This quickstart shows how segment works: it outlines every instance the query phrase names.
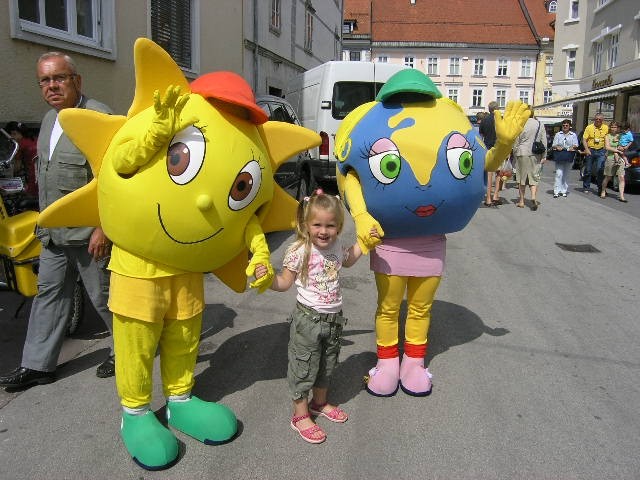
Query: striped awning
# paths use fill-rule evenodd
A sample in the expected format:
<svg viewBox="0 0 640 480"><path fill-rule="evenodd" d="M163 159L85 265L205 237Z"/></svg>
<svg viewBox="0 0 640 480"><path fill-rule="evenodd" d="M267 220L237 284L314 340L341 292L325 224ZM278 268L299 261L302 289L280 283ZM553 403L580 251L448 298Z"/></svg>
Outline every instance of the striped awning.
<svg viewBox="0 0 640 480"><path fill-rule="evenodd" d="M546 108L566 104L572 104L578 102L590 100L594 100L613 97L619 94L623 90L638 86L640 86L640 79L629 81L618 84L600 88L570 96L565 98L534 106L533 109Z"/></svg>

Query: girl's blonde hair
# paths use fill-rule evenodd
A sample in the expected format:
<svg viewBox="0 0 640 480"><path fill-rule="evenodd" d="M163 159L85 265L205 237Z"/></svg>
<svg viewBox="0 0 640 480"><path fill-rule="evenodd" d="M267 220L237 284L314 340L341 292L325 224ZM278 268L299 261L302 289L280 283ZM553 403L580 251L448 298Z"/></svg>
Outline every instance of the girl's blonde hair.
<svg viewBox="0 0 640 480"><path fill-rule="evenodd" d="M304 252L301 267L299 274L302 284L306 285L308 278L308 264L311 252L312 242L307 225L313 214L318 210L322 210L333 214L337 225L338 234L341 233L344 223L344 210L342 202L338 196L328 195L324 193L321 189L317 189L310 197L306 197L298 204L296 223L296 239L290 248L297 249L304 245Z"/></svg>

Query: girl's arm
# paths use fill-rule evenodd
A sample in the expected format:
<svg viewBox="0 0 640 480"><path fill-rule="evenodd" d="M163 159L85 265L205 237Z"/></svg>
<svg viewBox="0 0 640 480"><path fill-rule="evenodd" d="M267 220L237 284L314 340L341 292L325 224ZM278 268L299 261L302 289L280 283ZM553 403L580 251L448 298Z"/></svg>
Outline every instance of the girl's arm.
<svg viewBox="0 0 640 480"><path fill-rule="evenodd" d="M287 268L283 268L283 269L280 273L275 275L271 284L269 288L275 291L282 292L286 291L294 284L297 274ZM255 273L256 279L259 279L267 274L267 267L261 264L256 266Z"/></svg>
<svg viewBox="0 0 640 480"><path fill-rule="evenodd" d="M363 252L358 242L357 242L347 250L348 254L347 258L342 264L343 266L348 268L356 263L358 259L362 256ZM376 228L372 227L370 231L370 237L375 238L380 238L379 234Z"/></svg>

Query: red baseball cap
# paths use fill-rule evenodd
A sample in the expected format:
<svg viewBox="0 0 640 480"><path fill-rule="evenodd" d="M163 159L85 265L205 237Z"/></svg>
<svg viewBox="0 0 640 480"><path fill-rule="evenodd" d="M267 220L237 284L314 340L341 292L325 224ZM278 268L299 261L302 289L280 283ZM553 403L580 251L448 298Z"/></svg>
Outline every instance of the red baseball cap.
<svg viewBox="0 0 640 480"><path fill-rule="evenodd" d="M256 124L260 124L265 123L268 119L267 114L256 104L254 94L248 83L239 75L233 72L225 71L219 71L205 74L197 78L190 84L190 88L193 93L199 94L205 98L211 98L239 106L246 109L252 122Z"/></svg>

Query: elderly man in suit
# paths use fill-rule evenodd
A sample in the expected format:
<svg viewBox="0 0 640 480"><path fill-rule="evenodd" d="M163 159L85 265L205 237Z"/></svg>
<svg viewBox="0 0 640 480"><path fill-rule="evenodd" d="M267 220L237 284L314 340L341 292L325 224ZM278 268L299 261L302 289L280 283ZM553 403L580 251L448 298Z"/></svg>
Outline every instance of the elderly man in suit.
<svg viewBox="0 0 640 480"><path fill-rule="evenodd" d="M105 268L110 249L110 242L101 228L37 228L37 235L42 243L38 280L38 293L32 305L21 365L11 372L0 377L0 386L15 389L53 382L59 354L65 337L66 325L72 306L73 293L78 273L97 312L111 333L112 327L112 317L107 306L109 286L109 275ZM89 164L84 156L63 132L58 121L58 113L65 108L86 108L111 114L109 107L83 95L81 90L82 80L74 62L68 55L58 52L49 52L42 55L37 61L37 80L44 100L53 108L44 115L38 141L38 184L40 209L45 208L68 193L82 187L92 179L92 172ZM114 358L112 350L108 357L97 369L96 376L105 378L114 375Z"/></svg>

